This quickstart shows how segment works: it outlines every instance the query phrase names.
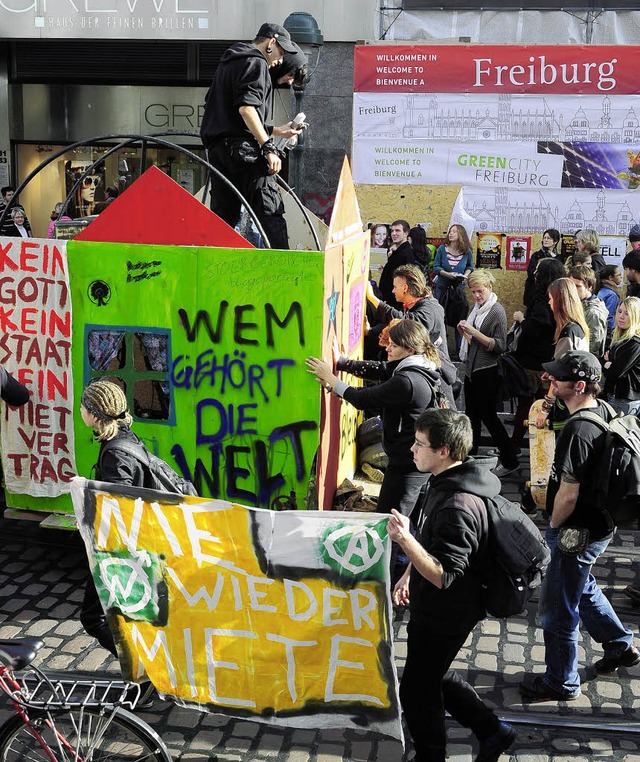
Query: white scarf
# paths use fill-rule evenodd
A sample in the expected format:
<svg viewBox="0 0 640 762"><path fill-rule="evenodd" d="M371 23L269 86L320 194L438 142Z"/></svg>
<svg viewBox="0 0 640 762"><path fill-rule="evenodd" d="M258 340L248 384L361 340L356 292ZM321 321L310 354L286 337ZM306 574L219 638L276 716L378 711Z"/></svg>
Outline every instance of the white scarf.
<svg viewBox="0 0 640 762"><path fill-rule="evenodd" d="M479 331L486 316L491 309L497 302L497 295L493 292L482 305L475 304L466 321ZM469 343L465 336L463 335L459 353L460 360L463 362L467 359L469 347Z"/></svg>

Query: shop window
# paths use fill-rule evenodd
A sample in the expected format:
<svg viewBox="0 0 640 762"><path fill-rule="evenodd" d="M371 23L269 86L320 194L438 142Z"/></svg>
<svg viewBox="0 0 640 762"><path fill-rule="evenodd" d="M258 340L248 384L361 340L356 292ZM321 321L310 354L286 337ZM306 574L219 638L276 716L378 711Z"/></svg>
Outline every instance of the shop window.
<svg viewBox="0 0 640 762"><path fill-rule="evenodd" d="M129 409L135 420L174 423L174 409L169 378L170 332L165 330L142 328L112 329L104 327L86 326L86 363L85 381L98 378L108 378L121 385L127 397Z"/></svg>

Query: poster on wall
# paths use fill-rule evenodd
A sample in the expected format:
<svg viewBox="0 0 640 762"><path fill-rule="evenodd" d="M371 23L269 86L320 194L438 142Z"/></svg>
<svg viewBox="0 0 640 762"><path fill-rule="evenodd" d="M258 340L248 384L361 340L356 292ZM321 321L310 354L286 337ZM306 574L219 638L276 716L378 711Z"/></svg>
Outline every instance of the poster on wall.
<svg viewBox="0 0 640 762"><path fill-rule="evenodd" d="M502 251L505 235L501 233L479 233L477 237L476 258L476 268L495 269L502 269L501 260Z"/></svg>
<svg viewBox="0 0 640 762"><path fill-rule="evenodd" d="M104 164L94 168L83 177L84 172L92 165L89 161L76 161L68 160L63 162L64 167L65 187L66 196L72 193L66 212L68 216L74 219L84 217L91 216L100 212L105 197L104 193L105 181L105 169Z"/></svg>
<svg viewBox="0 0 640 762"><path fill-rule="evenodd" d="M506 236L506 270L526 270L530 261L531 245L531 236Z"/></svg>
<svg viewBox="0 0 640 762"><path fill-rule="evenodd" d="M576 248L576 243L575 234L573 233L561 233L561 236L559 244L557 248L563 260L565 260L575 252Z"/></svg>

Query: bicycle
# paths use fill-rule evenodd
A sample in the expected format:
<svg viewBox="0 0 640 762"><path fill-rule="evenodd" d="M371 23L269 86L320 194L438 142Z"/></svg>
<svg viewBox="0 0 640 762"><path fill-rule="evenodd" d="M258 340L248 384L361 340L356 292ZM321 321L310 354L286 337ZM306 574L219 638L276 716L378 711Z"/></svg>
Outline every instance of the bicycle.
<svg viewBox="0 0 640 762"><path fill-rule="evenodd" d="M126 681L51 679L39 668L31 664L44 643L36 638L0 640L0 690L6 694L15 711L0 728L0 762L132 762L172 762L172 757L159 735L146 723L123 707L134 709L140 698L140 686ZM18 676L13 673L30 668Z"/></svg>

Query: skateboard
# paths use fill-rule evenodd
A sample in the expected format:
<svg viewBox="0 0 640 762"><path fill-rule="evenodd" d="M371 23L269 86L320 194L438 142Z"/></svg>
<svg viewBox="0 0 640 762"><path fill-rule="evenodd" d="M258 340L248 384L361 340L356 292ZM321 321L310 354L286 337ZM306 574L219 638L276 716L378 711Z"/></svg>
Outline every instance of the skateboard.
<svg viewBox="0 0 640 762"><path fill-rule="evenodd" d="M540 429L535 426L535 420L542 409L543 399L534 402L530 409L528 421L530 439L529 443L531 480L528 485L532 496L537 506L544 509L546 505L546 497L548 482L555 451L555 434L548 426L548 420L544 428Z"/></svg>

